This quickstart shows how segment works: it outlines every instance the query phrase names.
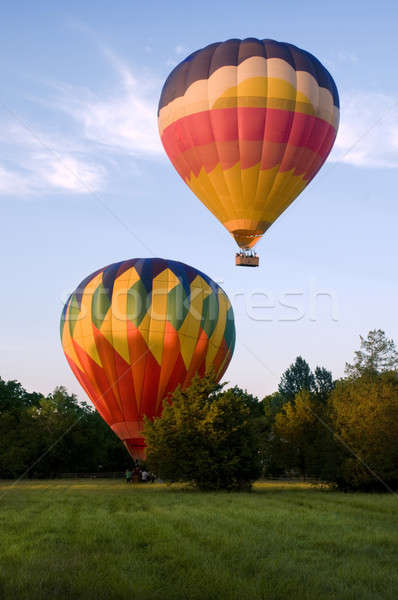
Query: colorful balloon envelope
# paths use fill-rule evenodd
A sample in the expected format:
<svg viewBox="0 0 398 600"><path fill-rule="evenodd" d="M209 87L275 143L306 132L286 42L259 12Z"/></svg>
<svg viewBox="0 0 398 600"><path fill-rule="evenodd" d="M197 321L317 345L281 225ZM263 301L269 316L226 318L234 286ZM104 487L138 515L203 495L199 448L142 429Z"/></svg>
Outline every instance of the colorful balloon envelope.
<svg viewBox="0 0 398 600"><path fill-rule="evenodd" d="M173 165L188 186L234 237L238 245L245 250L252 248L270 226L310 182L325 161L334 143L339 121L339 100L336 86L329 72L313 55L290 44L264 39L247 38L243 40L235 39L212 44L190 55L173 70L164 84L159 103L158 122L162 143Z"/></svg>
<svg viewBox="0 0 398 600"><path fill-rule="evenodd" d="M61 337L63 349L70 367L102 417L125 444L131 455L136 458L145 458L145 443L142 431L144 415L151 419L161 415L163 402L179 385L187 387L195 374L213 373L218 381L222 377L232 357L235 341L235 327L232 307L225 292L205 274L183 263L159 258L149 259L133 259L115 263L97 271L82 281L69 298L63 310L61 321Z"/></svg>

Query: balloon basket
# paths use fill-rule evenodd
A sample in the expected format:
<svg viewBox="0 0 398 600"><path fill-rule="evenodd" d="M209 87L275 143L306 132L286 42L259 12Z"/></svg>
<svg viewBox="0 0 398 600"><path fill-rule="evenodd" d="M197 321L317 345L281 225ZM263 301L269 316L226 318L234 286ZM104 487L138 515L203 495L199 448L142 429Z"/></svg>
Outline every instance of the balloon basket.
<svg viewBox="0 0 398 600"><path fill-rule="evenodd" d="M241 251L241 252L236 253L235 262L236 266L254 267L258 267L259 265L259 258L256 254L252 253L249 253L245 251Z"/></svg>

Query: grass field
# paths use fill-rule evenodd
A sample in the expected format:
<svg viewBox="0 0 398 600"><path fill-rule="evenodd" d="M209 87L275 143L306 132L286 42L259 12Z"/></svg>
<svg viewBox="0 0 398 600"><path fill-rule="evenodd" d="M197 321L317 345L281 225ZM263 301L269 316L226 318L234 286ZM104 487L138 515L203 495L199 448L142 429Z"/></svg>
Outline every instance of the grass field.
<svg viewBox="0 0 398 600"><path fill-rule="evenodd" d="M122 482L106 480L74 481L0 483L0 599L127 599L131 600L282 599L348 599L357 600L398 599L398 498L392 495L366 495L338 493L310 485L269 483L257 484L252 493L203 493L155 484L128 486Z"/></svg>

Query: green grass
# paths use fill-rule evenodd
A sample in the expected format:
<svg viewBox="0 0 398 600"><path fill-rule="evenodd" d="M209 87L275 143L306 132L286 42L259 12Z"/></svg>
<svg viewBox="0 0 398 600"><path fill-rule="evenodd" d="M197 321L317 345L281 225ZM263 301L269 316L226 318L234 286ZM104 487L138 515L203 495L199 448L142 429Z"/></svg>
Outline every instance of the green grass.
<svg viewBox="0 0 398 600"><path fill-rule="evenodd" d="M127 486L124 482L101 480L24 482L13 485L9 482L0 484L0 600L73 599L163 600L250 599L291 600L312 599L361 600L396 599L398 595L398 498L392 495L343 494L309 485L269 483L257 484L252 493L200 493L180 488L155 485Z"/></svg>

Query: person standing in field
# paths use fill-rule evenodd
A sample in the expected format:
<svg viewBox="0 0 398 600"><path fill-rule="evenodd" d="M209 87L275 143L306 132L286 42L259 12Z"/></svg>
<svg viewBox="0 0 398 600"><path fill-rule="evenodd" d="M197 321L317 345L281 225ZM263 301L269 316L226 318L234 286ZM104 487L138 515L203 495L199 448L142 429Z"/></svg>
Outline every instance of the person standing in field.
<svg viewBox="0 0 398 600"><path fill-rule="evenodd" d="M138 465L138 460L133 470L132 475L132 479L133 483L139 483L140 479L141 471Z"/></svg>
<svg viewBox="0 0 398 600"><path fill-rule="evenodd" d="M125 477L126 483L131 483L132 479L132 471L130 469L126 469L125 473Z"/></svg>

